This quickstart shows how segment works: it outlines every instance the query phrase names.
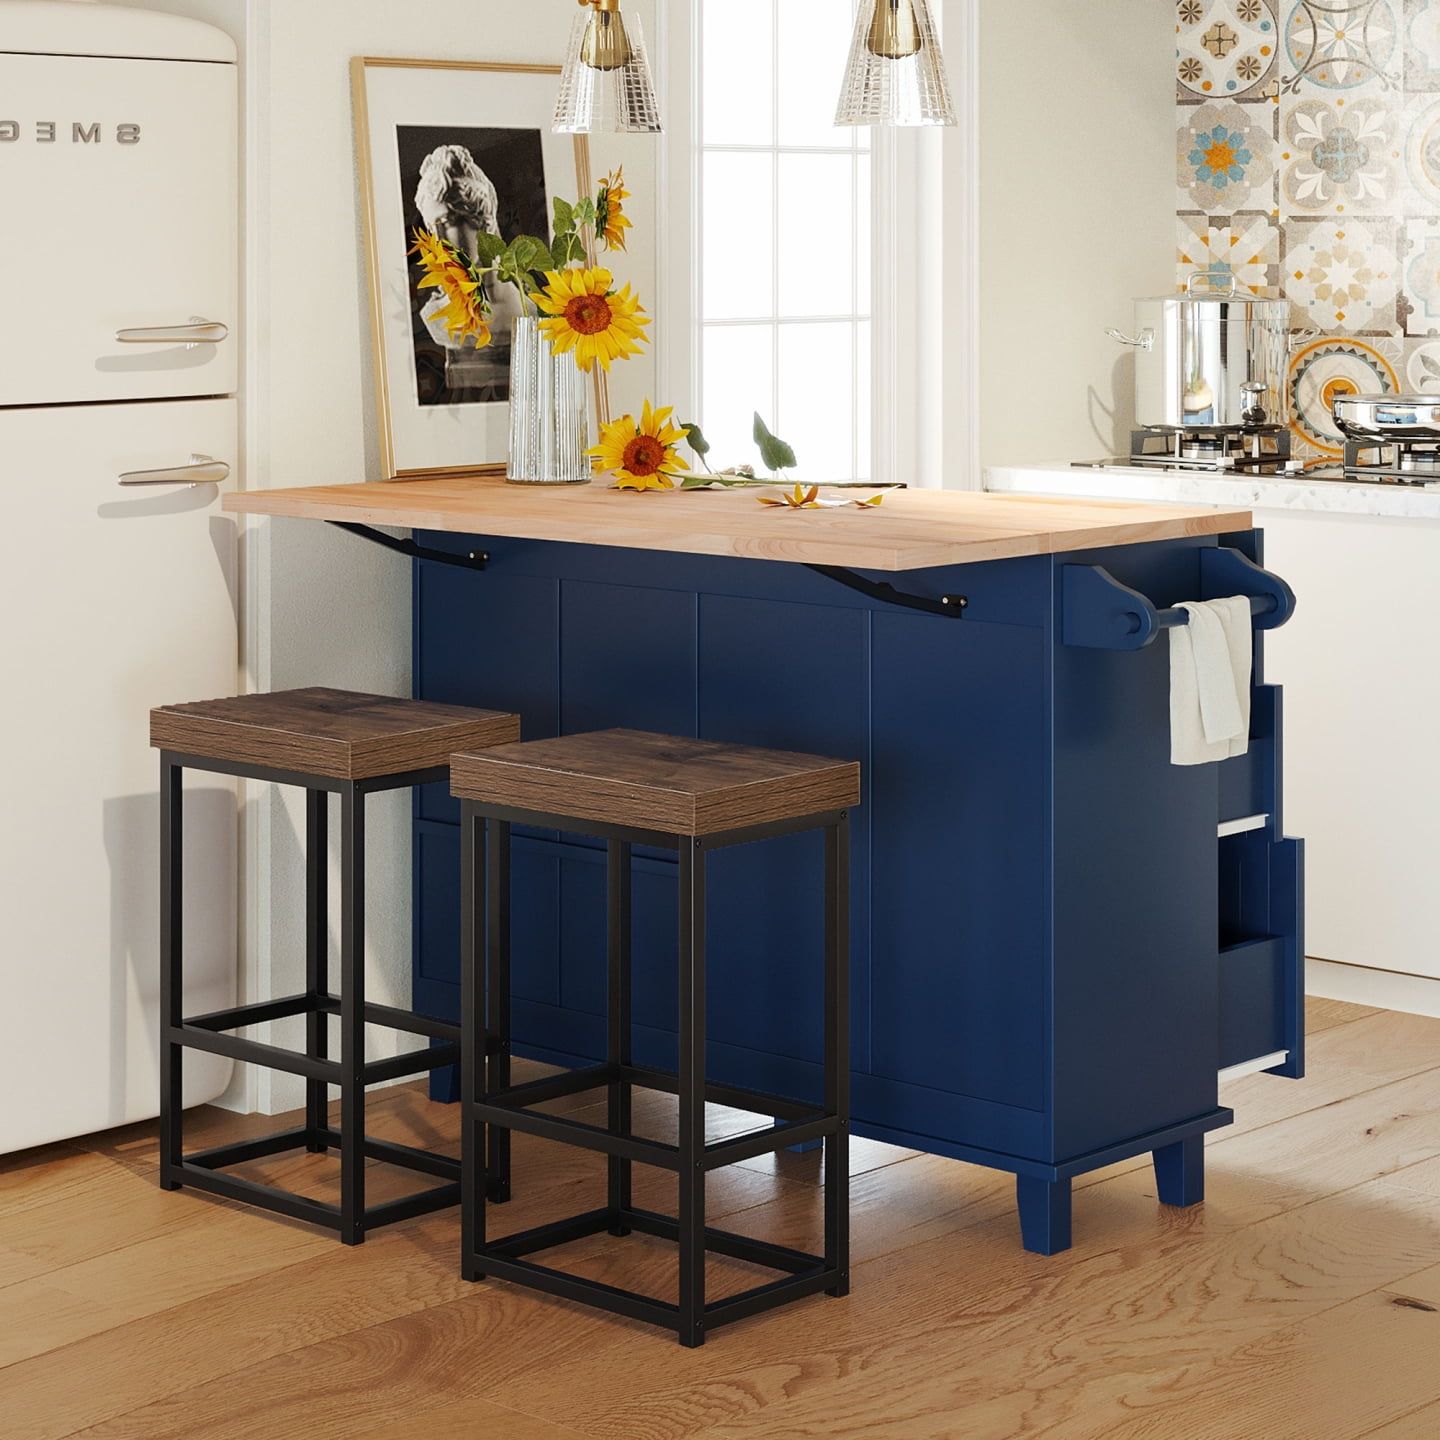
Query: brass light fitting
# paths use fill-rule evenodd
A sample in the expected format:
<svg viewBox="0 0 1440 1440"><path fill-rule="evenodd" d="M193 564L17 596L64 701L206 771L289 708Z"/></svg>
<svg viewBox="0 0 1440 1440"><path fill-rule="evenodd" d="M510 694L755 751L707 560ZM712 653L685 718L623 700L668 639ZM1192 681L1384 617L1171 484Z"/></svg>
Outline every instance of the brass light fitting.
<svg viewBox="0 0 1440 1440"><path fill-rule="evenodd" d="M595 12L589 20L581 51L583 62L591 68L603 72L619 70L631 61L632 52L618 0L578 0L581 5L590 5Z"/></svg>
<svg viewBox="0 0 1440 1440"><path fill-rule="evenodd" d="M918 53L922 47L923 41L912 0L878 0L868 39L870 52L881 58L895 60L907 58Z"/></svg>

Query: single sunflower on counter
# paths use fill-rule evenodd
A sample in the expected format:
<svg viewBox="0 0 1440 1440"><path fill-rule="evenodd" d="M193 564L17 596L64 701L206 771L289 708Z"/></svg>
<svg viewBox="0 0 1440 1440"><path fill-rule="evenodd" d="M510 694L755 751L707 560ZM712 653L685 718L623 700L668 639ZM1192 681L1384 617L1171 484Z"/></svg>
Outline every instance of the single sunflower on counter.
<svg viewBox="0 0 1440 1440"><path fill-rule="evenodd" d="M598 193L596 230L608 250L627 250L626 231L633 228L631 220L624 214L623 202L631 196L623 181L623 167L619 167L602 181Z"/></svg>
<svg viewBox="0 0 1440 1440"><path fill-rule="evenodd" d="M582 370L592 371L597 360L607 372L613 360L635 356L646 339L641 329L650 323L628 285L616 292L611 271L599 267L546 271L546 288L533 293L532 298L544 315L539 324L557 354L573 351Z"/></svg>
<svg viewBox="0 0 1440 1440"><path fill-rule="evenodd" d="M632 414L602 425L600 442L590 450L596 474L614 474L617 489L641 491L674 489L674 477L691 468L678 451L678 443L685 438L685 429L670 422L673 408L654 410L647 399L638 424Z"/></svg>
<svg viewBox="0 0 1440 1440"><path fill-rule="evenodd" d="M412 253L419 257L423 272L417 287L439 289L447 303L436 315L453 341L462 346L466 340L473 340L477 349L488 346L492 339L481 284L451 246L434 234L417 229Z"/></svg>

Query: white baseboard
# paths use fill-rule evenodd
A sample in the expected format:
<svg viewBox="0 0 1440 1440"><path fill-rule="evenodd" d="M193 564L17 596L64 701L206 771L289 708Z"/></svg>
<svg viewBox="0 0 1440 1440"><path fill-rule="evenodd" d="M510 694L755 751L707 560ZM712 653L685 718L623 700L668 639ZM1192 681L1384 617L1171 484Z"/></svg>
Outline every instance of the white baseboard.
<svg viewBox="0 0 1440 1440"><path fill-rule="evenodd" d="M1373 969L1339 962L1311 958L1307 960L1307 993L1317 997L1440 1018L1440 979Z"/></svg>

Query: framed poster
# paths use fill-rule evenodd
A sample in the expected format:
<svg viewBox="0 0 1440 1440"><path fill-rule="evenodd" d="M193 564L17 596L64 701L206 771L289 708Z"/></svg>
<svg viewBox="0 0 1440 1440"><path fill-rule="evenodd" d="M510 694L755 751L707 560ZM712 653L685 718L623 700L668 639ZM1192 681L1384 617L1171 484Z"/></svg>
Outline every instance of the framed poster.
<svg viewBox="0 0 1440 1440"><path fill-rule="evenodd" d="M457 61L358 57L351 64L370 289L378 417L383 471L392 478L504 471L508 438L510 325L520 310L514 287L496 285L489 295L494 308L491 343L479 349L471 339L456 345L436 313L445 303L436 291L417 288L422 269L412 251L416 229L434 232L473 258L477 233L487 231L510 240L523 233L550 240L551 195L572 200L593 190L587 136L554 136L550 130L560 66ZM603 417L603 390L596 384L596 414Z"/></svg>

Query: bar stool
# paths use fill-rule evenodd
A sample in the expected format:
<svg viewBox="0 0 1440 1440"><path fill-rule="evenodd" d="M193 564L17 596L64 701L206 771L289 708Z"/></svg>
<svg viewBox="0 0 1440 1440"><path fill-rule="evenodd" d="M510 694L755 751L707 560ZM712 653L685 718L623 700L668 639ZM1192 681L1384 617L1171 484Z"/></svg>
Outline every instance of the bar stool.
<svg viewBox="0 0 1440 1440"><path fill-rule="evenodd" d="M848 1293L848 905L848 811L860 801L860 771L857 763L618 730L457 754L451 760L452 793L462 800L462 1107L463 1146L462 1273L467 1279L498 1278L674 1330L685 1347L698 1347L716 1327L823 1290L834 1297ZM706 860L711 851L813 829L825 833L825 1069L823 1106L705 1082ZM510 1082L510 840L513 824L557 829L608 840L609 1026L607 1061L601 1065L513 1087ZM674 1074L634 1066L631 1051L631 857L635 844L673 848L679 859L679 1071ZM705 1226L706 1175L719 1167L821 1138L825 1145L824 1254L820 1257ZM486 1233L486 1176L507 1171L512 1130L608 1155L608 1203L603 1208L491 1242ZM523 1257L607 1230L618 1237L637 1232L679 1242L679 1304L567 1275ZM631 1133L632 1091L637 1085L679 1096L679 1144L660 1144ZM705 1302L706 1251L777 1270L782 1278L722 1301ZM678 1172L679 1214L674 1219L634 1206L630 1178L635 1161ZM704 1140L706 1100L769 1116L767 1128L709 1144ZM540 1102L603 1088L609 1093L605 1127L534 1111ZM481 890L488 891L488 925L478 918Z"/></svg>
<svg viewBox="0 0 1440 1440"><path fill-rule="evenodd" d="M369 1229L447 1207L460 1201L460 1165L452 1158L366 1137L364 1107L366 1086L454 1064L459 1057L459 1027L364 1000L365 799L371 794L446 780L452 751L514 741L520 733L516 715L316 688L162 707L151 712L151 745L160 750L161 1001L162 1025L160 1185L168 1191L188 1186L337 1230L343 1243L358 1246ZM299 995L201 1016L183 1014L182 779L187 768L304 788L306 792L306 991ZM271 1136L186 1155L183 1148L182 1057L187 1047L300 1075L306 1079L306 1124ZM341 1203L328 1204L222 1172L226 1167L302 1148L314 1154L337 1148L341 1167ZM328 984L327 865L328 795L341 797L341 995L332 995ZM368 1157L436 1177L445 1183L400 1200L365 1208L365 1162ZM304 1054L230 1034L243 1027L299 1015L308 1017ZM428 1038L433 1046L368 1064L363 1056L367 1022ZM328 1016L340 1016L340 1057L328 1056ZM341 1090L340 1130L329 1124L328 1088Z"/></svg>

